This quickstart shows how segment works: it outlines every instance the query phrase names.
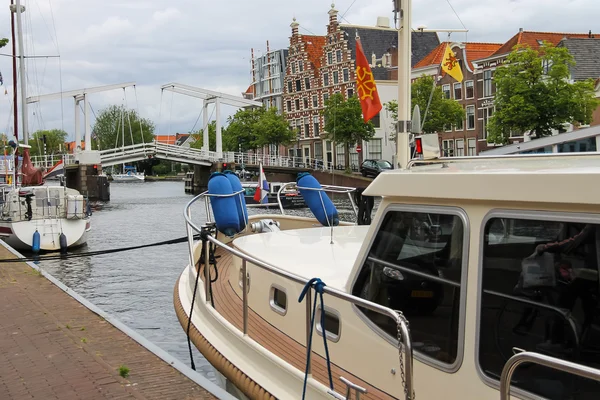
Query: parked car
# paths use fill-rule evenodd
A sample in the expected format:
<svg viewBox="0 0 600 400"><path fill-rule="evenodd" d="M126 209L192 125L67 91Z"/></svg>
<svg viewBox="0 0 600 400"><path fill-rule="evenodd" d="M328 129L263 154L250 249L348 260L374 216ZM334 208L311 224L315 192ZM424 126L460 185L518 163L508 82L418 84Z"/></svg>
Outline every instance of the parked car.
<svg viewBox="0 0 600 400"><path fill-rule="evenodd" d="M378 160L368 159L364 160L360 167L360 171L363 176L371 176L376 177L380 173L384 171L393 169L392 165L389 161L385 160Z"/></svg>

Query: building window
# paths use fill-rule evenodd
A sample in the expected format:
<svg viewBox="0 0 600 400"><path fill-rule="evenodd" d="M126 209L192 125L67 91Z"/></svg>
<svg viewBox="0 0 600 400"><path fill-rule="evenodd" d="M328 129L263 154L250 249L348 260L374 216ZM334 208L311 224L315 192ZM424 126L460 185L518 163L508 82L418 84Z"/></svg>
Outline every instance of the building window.
<svg viewBox="0 0 600 400"><path fill-rule="evenodd" d="M468 140L468 150L467 155L470 156L475 156L476 154L476 139L472 138L471 138L469 139Z"/></svg>
<svg viewBox="0 0 600 400"><path fill-rule="evenodd" d="M344 82L348 82L349 80L349 71L346 67L344 70L343 68L343 78Z"/></svg>
<svg viewBox="0 0 600 400"><path fill-rule="evenodd" d="M395 310L402 310L410 319L410 332L412 341L427 343L425 347L415 347L415 353L435 360L435 364L442 364L449 368L454 368L461 363L459 349L462 345L461 335L462 327L460 322L464 316L464 309L460 306L467 292L463 289L466 268L463 253L465 230L461 217L448 213L415 211L411 208L406 210L393 209L386 212L364 263L352 289L352 294ZM398 335L396 321L359 306L358 310L394 340Z"/></svg>
<svg viewBox="0 0 600 400"><path fill-rule="evenodd" d="M380 128L380 113L379 113L376 115L370 120L374 127L375 128Z"/></svg>
<svg viewBox="0 0 600 400"><path fill-rule="evenodd" d="M323 78L323 85L325 86L329 86L329 75L328 73L324 73Z"/></svg>
<svg viewBox="0 0 600 400"><path fill-rule="evenodd" d="M454 156L454 140L452 139L442 140L442 144L443 156L446 157L450 157Z"/></svg>
<svg viewBox="0 0 600 400"><path fill-rule="evenodd" d="M293 92L293 88L292 81L288 81L288 93L292 93Z"/></svg>
<svg viewBox="0 0 600 400"><path fill-rule="evenodd" d="M317 116L313 116L313 131L315 136L317 136L320 134L319 127L319 117ZM316 153L316 146L315 148L315 155Z"/></svg>
<svg viewBox="0 0 600 400"><path fill-rule="evenodd" d="M460 132L464 130L464 120L461 119L461 120L456 123L455 130Z"/></svg>
<svg viewBox="0 0 600 400"><path fill-rule="evenodd" d="M308 109L309 107L309 103L308 98L305 98L303 99L304 109Z"/></svg>
<svg viewBox="0 0 600 400"><path fill-rule="evenodd" d="M348 98L352 97L354 93L353 90L354 89L348 89L347 92L347 96Z"/></svg>
<svg viewBox="0 0 600 400"><path fill-rule="evenodd" d="M296 125L298 133L298 138L302 138L304 136L303 134L302 123L302 119L297 119L296 121Z"/></svg>
<svg viewBox="0 0 600 400"><path fill-rule="evenodd" d="M291 112L292 110L292 104L290 100L289 99L286 103L287 108L287 112Z"/></svg>
<svg viewBox="0 0 600 400"><path fill-rule="evenodd" d="M444 125L444 131L447 132L451 132L452 130L452 124L450 123L448 123Z"/></svg>
<svg viewBox="0 0 600 400"><path fill-rule="evenodd" d="M299 99L295 99L295 110L298 111L300 110L300 103Z"/></svg>
<svg viewBox="0 0 600 400"><path fill-rule="evenodd" d="M492 117L493 113L493 108L486 108L482 110L483 112L483 139L487 139L488 135L488 131L487 126L490 118ZM511 131L511 135L512 137L512 133Z"/></svg>
<svg viewBox="0 0 600 400"><path fill-rule="evenodd" d="M299 80L294 81L296 82L296 91L300 91L302 90L301 85L301 81Z"/></svg>
<svg viewBox="0 0 600 400"><path fill-rule="evenodd" d="M485 70L483 73L483 97L491 97L492 95L492 71L490 70Z"/></svg>
<svg viewBox="0 0 600 400"><path fill-rule="evenodd" d="M291 64L291 73L294 74L296 73L296 64L297 63L293 62Z"/></svg>
<svg viewBox="0 0 600 400"><path fill-rule="evenodd" d="M368 157L371 159L378 160L382 159L382 140L380 139L370 139L368 142Z"/></svg>
<svg viewBox="0 0 600 400"><path fill-rule="evenodd" d="M465 84L465 97L466 99L470 99L474 98L474 82L472 81L466 81Z"/></svg>
<svg viewBox="0 0 600 400"><path fill-rule="evenodd" d="M333 63L333 57L332 52L328 52L327 55L328 65L334 64Z"/></svg>
<svg viewBox="0 0 600 400"><path fill-rule="evenodd" d="M333 84L335 85L339 83L339 73L338 71L334 71L333 74Z"/></svg>
<svg viewBox="0 0 600 400"><path fill-rule="evenodd" d="M444 84L446 85L442 85L442 91L446 99L450 99L451 98L450 85L448 84Z"/></svg>
<svg viewBox="0 0 600 400"><path fill-rule="evenodd" d="M314 144L314 158L317 159L322 160L323 158L323 142L321 141L316 141ZM317 120L318 122L318 118L317 116Z"/></svg>
<svg viewBox="0 0 600 400"><path fill-rule="evenodd" d="M342 61L342 55L341 50L337 49L339 50L336 50L336 60L338 63Z"/></svg>
<svg viewBox="0 0 600 400"><path fill-rule="evenodd" d="M454 99L457 100L461 100L462 98L462 83L458 82L453 84L454 88Z"/></svg>
<svg viewBox="0 0 600 400"><path fill-rule="evenodd" d="M302 72L303 70L303 61L299 61L298 63L299 67L299 71Z"/></svg>
<svg viewBox="0 0 600 400"><path fill-rule="evenodd" d="M309 119L310 118L306 117L304 119L304 124L305 136L308 137L310 136L310 130Z"/></svg>
<svg viewBox="0 0 600 400"><path fill-rule="evenodd" d="M313 108L318 108L318 98L315 94L314 96L313 94L312 99Z"/></svg>
<svg viewBox="0 0 600 400"><path fill-rule="evenodd" d="M310 89L310 80L307 76L307 78L305 78L305 88L306 90Z"/></svg>
<svg viewBox="0 0 600 400"><path fill-rule="evenodd" d="M475 106L471 105L466 107L466 112L467 130L471 130L475 129Z"/></svg>
<svg viewBox="0 0 600 400"><path fill-rule="evenodd" d="M330 94L327 93L323 94L323 98L324 104L328 101L329 97L329 95Z"/></svg>
<svg viewBox="0 0 600 400"><path fill-rule="evenodd" d="M461 157L464 156L464 139L456 139L456 155L457 157Z"/></svg>
<svg viewBox="0 0 600 400"><path fill-rule="evenodd" d="M343 144L339 144L335 146L336 154L336 159L337 167L345 167L345 147Z"/></svg>
<svg viewBox="0 0 600 400"><path fill-rule="evenodd" d="M478 352L477 357L481 372L497 382L505 363L513 354L513 349L526 349L593 368L600 368L600 362L596 350L600 337L598 331L598 319L600 304L597 300L598 292L598 264L600 224L584 222L586 217L579 215L577 224L567 217L560 217L555 214L542 214L538 217L501 217L497 214L487 221L483 230L479 296L480 304L478 327ZM586 393L598 393L598 383L539 366L516 369L511 385L534 395L518 397L575 399L587 397ZM551 388L544 382L553 382Z"/></svg>

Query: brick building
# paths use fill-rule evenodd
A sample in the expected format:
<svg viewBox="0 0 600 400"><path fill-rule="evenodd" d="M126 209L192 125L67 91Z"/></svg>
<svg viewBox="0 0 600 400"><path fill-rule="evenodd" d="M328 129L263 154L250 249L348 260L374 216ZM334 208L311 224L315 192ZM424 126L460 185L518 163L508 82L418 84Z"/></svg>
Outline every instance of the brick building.
<svg viewBox="0 0 600 400"><path fill-rule="evenodd" d="M482 137L483 125L481 121L476 118L477 112L477 101L480 96L477 90L476 79L474 71L473 60L489 56L498 50L503 45L499 43L456 43L444 42L414 66L412 73L413 80L423 75L435 76L438 84L447 98L457 100L463 107L465 111L465 118L462 124L453 126L449 125L443 132L439 132L440 144L441 149L445 150L445 154L460 156L473 156L477 154L477 147L478 139ZM463 75L463 82L458 82L450 76L441 71L442 60L447 44L453 50L459 62Z"/></svg>
<svg viewBox="0 0 600 400"><path fill-rule="evenodd" d="M475 70L477 101L476 111L478 120L482 127L481 135L478 140L478 152L489 150L498 146L487 142L487 132L486 128L487 122L493 114L494 108L494 97L496 90L493 80L494 72L499 65L501 65L516 45L526 45L534 49L539 49L540 45L546 41L551 43L557 46L564 38L588 38L593 35L591 33L566 33L525 31L522 29L516 34L492 54L473 61ZM525 140L524 136L520 134L516 134L510 138L510 143L519 143Z"/></svg>
<svg viewBox="0 0 600 400"><path fill-rule="evenodd" d="M389 69L392 65L392 53L397 44L397 31L389 28L389 19L379 17L377 26L371 27L344 25L338 23L338 11L332 7L329 11L329 19L326 36L305 35L299 34L299 23L294 19L291 25L292 32L288 54L283 97L284 110L291 127L299 132L297 142L289 148L289 155L302 157L305 163L312 159L318 159L337 166L344 162L344 150L342 146L335 147L332 141L323 139L324 122L321 113L324 107L324 103L333 93L342 93L346 98L355 94L355 61L356 35L360 37L365 55L372 65L372 70L376 80L389 79ZM440 43L436 33L413 34L413 65L430 52ZM373 154L383 155L376 142L382 138L376 136L369 147L373 150ZM359 156L353 148L350 154L351 165L358 167ZM377 129L380 123L380 117L374 117L373 122Z"/></svg>

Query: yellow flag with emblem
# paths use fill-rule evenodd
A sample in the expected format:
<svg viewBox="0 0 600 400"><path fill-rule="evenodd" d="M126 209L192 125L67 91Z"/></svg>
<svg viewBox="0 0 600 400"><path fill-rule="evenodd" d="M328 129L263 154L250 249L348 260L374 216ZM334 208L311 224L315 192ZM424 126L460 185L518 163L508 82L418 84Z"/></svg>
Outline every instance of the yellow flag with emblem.
<svg viewBox="0 0 600 400"><path fill-rule="evenodd" d="M457 59L455 53L451 49L449 45L446 45L446 49L442 61L441 69L455 79L456 81L461 82L463 81L463 76L460 65Z"/></svg>

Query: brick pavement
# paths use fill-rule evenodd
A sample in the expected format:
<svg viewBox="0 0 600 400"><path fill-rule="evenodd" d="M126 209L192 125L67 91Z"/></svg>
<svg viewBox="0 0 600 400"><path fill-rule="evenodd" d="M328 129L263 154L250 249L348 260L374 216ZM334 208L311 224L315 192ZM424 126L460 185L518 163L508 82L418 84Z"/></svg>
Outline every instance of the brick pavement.
<svg viewBox="0 0 600 400"><path fill-rule="evenodd" d="M96 314L88 309L23 262L0 263L0 399L91 399L216 399L213 395L172 367ZM0 245L0 259L14 258L13 254ZM119 368L122 364L131 370L127 379L119 376Z"/></svg>

